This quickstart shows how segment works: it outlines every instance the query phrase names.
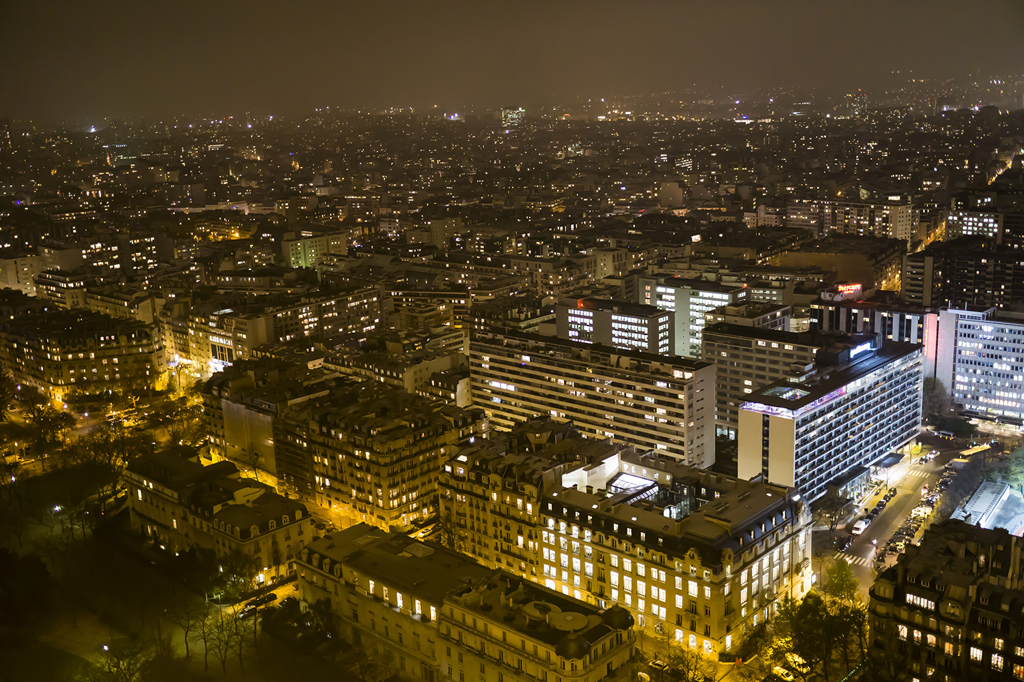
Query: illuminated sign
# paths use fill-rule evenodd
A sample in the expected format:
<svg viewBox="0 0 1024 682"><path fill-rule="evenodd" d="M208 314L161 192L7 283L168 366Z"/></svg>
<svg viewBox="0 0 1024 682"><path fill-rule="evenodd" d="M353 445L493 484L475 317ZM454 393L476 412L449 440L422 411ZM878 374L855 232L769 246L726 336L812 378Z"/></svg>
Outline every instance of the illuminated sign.
<svg viewBox="0 0 1024 682"><path fill-rule="evenodd" d="M838 292L841 294L847 294L860 293L862 289L862 284L839 284L838 287Z"/></svg>
<svg viewBox="0 0 1024 682"><path fill-rule="evenodd" d="M850 350L850 357L851 359L860 354L864 352L872 350L872 342L867 342L862 344L861 344Z"/></svg>

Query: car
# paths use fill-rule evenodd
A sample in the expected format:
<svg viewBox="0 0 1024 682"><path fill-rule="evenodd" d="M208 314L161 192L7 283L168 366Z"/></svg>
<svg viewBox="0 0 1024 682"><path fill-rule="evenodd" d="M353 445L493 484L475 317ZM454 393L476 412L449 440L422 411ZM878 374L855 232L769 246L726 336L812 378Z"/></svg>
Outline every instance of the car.
<svg viewBox="0 0 1024 682"><path fill-rule="evenodd" d="M866 528L870 525L870 521L868 518L864 518L856 522L851 532L854 535L859 535L863 533Z"/></svg>
<svg viewBox="0 0 1024 682"><path fill-rule="evenodd" d="M660 660L655 660L648 664L650 668L662 671L667 671L669 667L668 664Z"/></svg>
<svg viewBox="0 0 1024 682"><path fill-rule="evenodd" d="M262 595L251 600L246 604L246 608L257 608L266 604L269 604L277 599L277 595L270 591L269 593Z"/></svg>

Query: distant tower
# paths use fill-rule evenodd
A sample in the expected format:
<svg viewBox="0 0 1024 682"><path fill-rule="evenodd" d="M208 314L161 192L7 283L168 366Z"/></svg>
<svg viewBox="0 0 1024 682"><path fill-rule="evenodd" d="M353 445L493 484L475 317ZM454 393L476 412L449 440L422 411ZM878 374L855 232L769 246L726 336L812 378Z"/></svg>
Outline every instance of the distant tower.
<svg viewBox="0 0 1024 682"><path fill-rule="evenodd" d="M12 140L11 136L10 123L9 119L5 118L0 120L0 151L6 151L12 149Z"/></svg>
<svg viewBox="0 0 1024 682"><path fill-rule="evenodd" d="M512 107L506 107L501 111L502 122L502 126L506 128L516 127L522 123L525 115L525 109L521 107L516 108Z"/></svg>

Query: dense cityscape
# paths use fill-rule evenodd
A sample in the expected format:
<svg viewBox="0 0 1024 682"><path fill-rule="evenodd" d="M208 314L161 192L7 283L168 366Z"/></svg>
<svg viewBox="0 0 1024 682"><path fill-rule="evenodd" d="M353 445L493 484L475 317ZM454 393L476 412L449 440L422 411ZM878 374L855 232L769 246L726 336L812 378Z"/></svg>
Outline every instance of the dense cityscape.
<svg viewBox="0 0 1024 682"><path fill-rule="evenodd" d="M184 91L177 111L103 114L36 108L5 80L0 119L0 680L119 682L349 680L356 682L1024 681L1024 73L993 66L938 75L893 69L863 85L693 83L594 96L467 98L457 105L363 106L355 95L308 108L282 100L278 111L239 94L233 106L201 109Z"/></svg>

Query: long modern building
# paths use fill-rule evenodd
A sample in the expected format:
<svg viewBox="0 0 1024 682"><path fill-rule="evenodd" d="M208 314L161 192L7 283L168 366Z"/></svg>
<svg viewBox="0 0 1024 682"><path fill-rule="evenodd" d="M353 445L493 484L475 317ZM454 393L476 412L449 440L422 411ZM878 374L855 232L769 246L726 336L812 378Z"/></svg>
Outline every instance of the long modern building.
<svg viewBox="0 0 1024 682"><path fill-rule="evenodd" d="M745 480L757 477L769 482L798 488L809 499L815 499L824 493L828 484L858 468L872 465L919 435L922 412L923 354L920 346L893 343L876 350L872 341L853 348L844 346L831 353L819 353L817 365L802 376L776 382L751 393L747 401L740 405L738 439L738 475Z"/></svg>
<svg viewBox="0 0 1024 682"><path fill-rule="evenodd" d="M905 304L921 307L950 307L980 306L1004 309L1024 300L1024 254L1018 249L997 244L981 237L963 237L951 241L934 243L924 250L904 256L901 296Z"/></svg>
<svg viewBox="0 0 1024 682"><path fill-rule="evenodd" d="M695 466L709 467L714 461L713 420L714 367L709 363L686 358L666 357L510 331L506 334L480 335L469 345L473 404L485 411L493 428L508 430L516 424L539 415L574 421L586 435L655 450Z"/></svg>
<svg viewBox="0 0 1024 682"><path fill-rule="evenodd" d="M428 682L532 680L554 682L624 682L633 679L635 636L630 612L617 607L599 608L501 570L484 568L466 555L361 524L308 543L297 560L300 594L308 604L326 601L340 622L342 634L348 641L357 642L386 674L399 674L405 679Z"/></svg>
<svg viewBox="0 0 1024 682"><path fill-rule="evenodd" d="M837 344L847 344L851 349L873 339L870 335L825 334L814 332L795 333L779 330L748 327L723 323L711 325L705 329L703 340L705 360L716 363L716 397L715 420L716 435L735 439L739 423L739 407L756 391L766 385L785 379L795 373L804 373L815 364L818 352Z"/></svg>
<svg viewBox="0 0 1024 682"><path fill-rule="evenodd" d="M556 325L558 338L640 351L658 355L668 355L675 351L673 313L654 306L596 298L562 299L556 307Z"/></svg>
<svg viewBox="0 0 1024 682"><path fill-rule="evenodd" d="M500 568L604 609L617 605L631 611L640 626L687 649L714 655L735 655L746 634L773 614L778 600L788 595L799 599L810 587L810 522L805 504L793 489L717 475L656 454L577 437L554 424L539 419L512 432L506 440L482 443L464 451L446 465L440 481L442 515L452 520L461 548L487 567Z"/></svg>

